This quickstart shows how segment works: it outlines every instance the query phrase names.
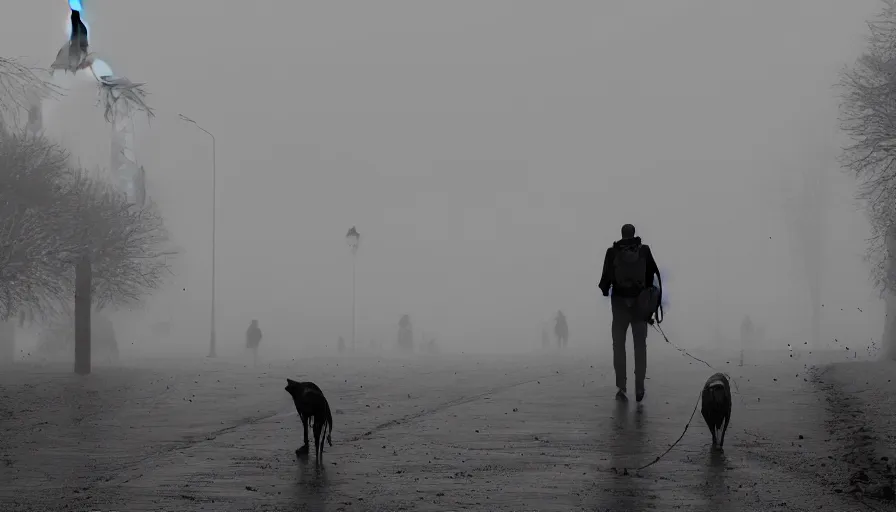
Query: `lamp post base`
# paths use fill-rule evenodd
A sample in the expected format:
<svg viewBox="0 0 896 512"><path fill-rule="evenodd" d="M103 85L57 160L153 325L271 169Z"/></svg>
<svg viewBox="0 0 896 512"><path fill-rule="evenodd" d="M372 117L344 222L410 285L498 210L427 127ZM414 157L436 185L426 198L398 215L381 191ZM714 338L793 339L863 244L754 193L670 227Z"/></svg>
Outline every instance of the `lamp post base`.
<svg viewBox="0 0 896 512"><path fill-rule="evenodd" d="M216 342L215 335L216 334L212 333L210 343L210 350L207 356L209 358L215 358L216 356Z"/></svg>

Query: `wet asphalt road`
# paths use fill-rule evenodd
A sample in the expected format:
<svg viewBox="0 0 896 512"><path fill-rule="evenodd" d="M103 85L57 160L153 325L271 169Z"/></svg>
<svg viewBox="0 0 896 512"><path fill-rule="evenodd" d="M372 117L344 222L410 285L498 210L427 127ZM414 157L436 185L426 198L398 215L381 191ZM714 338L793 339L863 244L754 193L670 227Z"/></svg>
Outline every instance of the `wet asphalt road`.
<svg viewBox="0 0 896 512"><path fill-rule="evenodd" d="M834 460L823 395L800 364L739 368L725 365L739 386L724 454L710 454L710 437L698 410L684 439L658 463L637 473L634 469L651 462L678 438L694 408L701 385L713 371L668 350L651 358L646 401L621 405L615 402L611 367L594 355L528 356L391 359L331 357L302 362L281 362L252 369L231 361L180 361L125 369L99 368L85 379L58 369L18 368L0 377L0 497L3 510L322 510L690 510L711 511L772 510L868 510L840 491L844 469ZM322 463L294 457L301 440L300 424L284 387L286 377L315 381L324 389L334 411L333 447L326 447Z"/></svg>

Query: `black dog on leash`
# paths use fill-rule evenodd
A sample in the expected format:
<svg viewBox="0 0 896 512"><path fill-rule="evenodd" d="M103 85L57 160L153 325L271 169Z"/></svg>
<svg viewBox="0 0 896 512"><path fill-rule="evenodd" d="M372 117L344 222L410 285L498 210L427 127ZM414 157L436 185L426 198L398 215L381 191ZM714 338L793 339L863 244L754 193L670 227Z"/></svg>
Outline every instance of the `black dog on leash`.
<svg viewBox="0 0 896 512"><path fill-rule="evenodd" d="M702 407L701 411L704 419L712 434L712 448L721 450L724 443L725 434L730 420L732 405L732 398L728 378L723 373L716 373L707 379L702 392ZM717 431L721 431L720 441L717 437Z"/></svg>
<svg viewBox="0 0 896 512"><path fill-rule="evenodd" d="M292 397L303 426L304 445L296 450L296 456L309 453L308 428L308 420L312 422L315 445L316 457L321 458L324 449L322 435L332 447L331 435L333 422L329 405L320 388L312 382L298 382L287 378L288 385L284 388Z"/></svg>

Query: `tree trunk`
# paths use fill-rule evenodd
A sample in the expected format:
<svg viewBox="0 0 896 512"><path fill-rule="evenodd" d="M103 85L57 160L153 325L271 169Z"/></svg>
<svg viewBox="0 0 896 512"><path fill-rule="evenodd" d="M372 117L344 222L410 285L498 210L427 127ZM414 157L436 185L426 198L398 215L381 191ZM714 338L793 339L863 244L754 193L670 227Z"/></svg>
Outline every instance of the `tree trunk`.
<svg viewBox="0 0 896 512"><path fill-rule="evenodd" d="M84 257L76 264L75 277L75 360L74 370L76 374L85 375L91 373L91 307L92 269L89 257Z"/></svg>

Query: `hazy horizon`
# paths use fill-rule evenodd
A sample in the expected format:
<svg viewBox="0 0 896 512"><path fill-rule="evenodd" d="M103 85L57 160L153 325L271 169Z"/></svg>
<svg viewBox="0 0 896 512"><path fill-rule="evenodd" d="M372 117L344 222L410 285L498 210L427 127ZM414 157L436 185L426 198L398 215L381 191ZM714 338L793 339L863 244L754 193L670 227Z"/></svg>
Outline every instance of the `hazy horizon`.
<svg viewBox="0 0 896 512"><path fill-rule="evenodd" d="M173 281L139 311L115 321L125 331L168 319L178 327L177 341L141 346L142 351L204 350L209 340L211 145L206 135L176 118L179 112L191 117L217 137L217 329L221 351L239 349L249 320L258 318L269 345L330 344L351 337L351 255L343 236L353 224L362 235L357 260L358 344L377 339L391 347L400 315L410 313L415 328L437 338L443 349L527 350L539 345L542 324L562 309L569 319L571 346L610 345L608 304L596 286L604 253L626 221L633 223L658 260L670 302L665 330L683 345L712 347L735 337L746 313L774 340L806 340L810 332L809 264L821 274L822 340L850 339L863 346L882 333L883 308L862 257L869 231L861 206L854 200L855 182L835 161L845 140L838 127L837 73L864 50L868 19L880 8L877 1L631 2L418 2L286 3L263 0L230 8L212 0L137 2L84 0L93 50L119 74L146 85L157 119L135 118L137 159L147 168L148 192L161 207L175 243L182 248ZM109 129L95 103L93 79L56 76L70 91L45 109L45 127L87 167L109 166ZM18 2L0 39L5 56L48 67L65 37L66 1ZM805 177L823 175L821 206L806 201Z"/></svg>

